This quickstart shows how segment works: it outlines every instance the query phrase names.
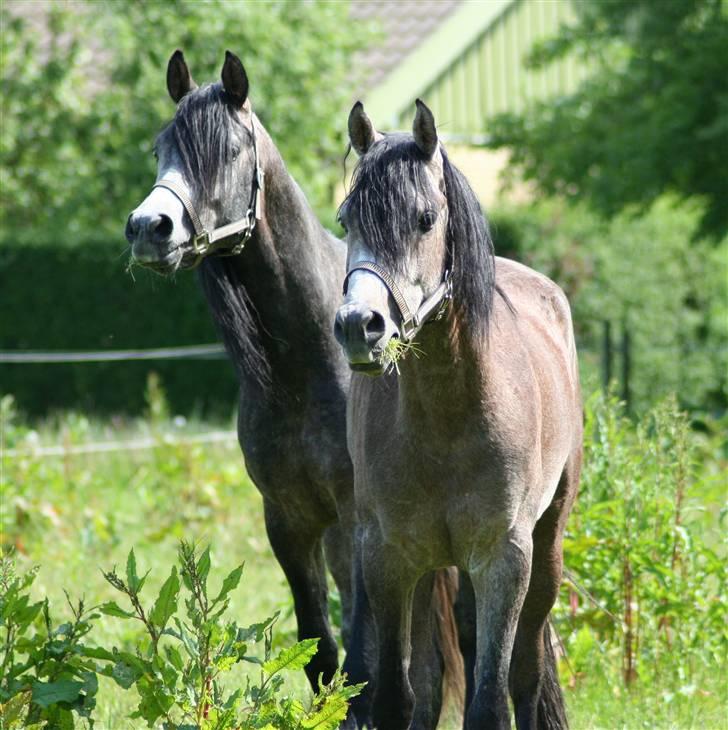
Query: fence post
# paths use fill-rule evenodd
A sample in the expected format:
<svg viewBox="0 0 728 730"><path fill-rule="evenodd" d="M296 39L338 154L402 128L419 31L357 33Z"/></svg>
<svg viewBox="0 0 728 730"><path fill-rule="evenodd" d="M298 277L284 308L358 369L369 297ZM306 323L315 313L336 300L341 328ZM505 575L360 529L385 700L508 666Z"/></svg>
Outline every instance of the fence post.
<svg viewBox="0 0 728 730"><path fill-rule="evenodd" d="M603 325L602 363L602 368L603 386L606 393L608 391L612 378L613 350L612 346L611 323L609 320L604 320Z"/></svg>
<svg viewBox="0 0 728 730"><path fill-rule="evenodd" d="M631 338L626 319L622 322L622 340L621 344L622 364L622 398L625 403L627 412L630 411L631 398L630 387L631 365L632 367L631 356Z"/></svg>

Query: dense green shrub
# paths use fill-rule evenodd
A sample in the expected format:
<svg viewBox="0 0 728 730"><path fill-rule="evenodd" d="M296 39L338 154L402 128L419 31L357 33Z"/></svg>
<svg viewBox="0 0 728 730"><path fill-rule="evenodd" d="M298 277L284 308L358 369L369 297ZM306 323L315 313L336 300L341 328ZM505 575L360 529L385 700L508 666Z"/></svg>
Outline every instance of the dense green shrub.
<svg viewBox="0 0 728 730"><path fill-rule="evenodd" d="M51 622L48 599L33 603L29 592L37 571L16 575L13 559L0 554L0 729L45 728L72 730L81 718L93 729L99 676L109 677L124 690L134 688L140 701L129 718L153 728L161 721L165 730L252 730L256 728L335 730L346 715L350 698L358 694L363 685L344 686L344 677L339 672L327 686L322 683L312 700L306 703L286 693L283 675L303 670L315 654L318 639L308 639L273 652L273 628L278 615L244 628L227 617L231 592L238 588L243 572L242 564L228 574L217 591L208 590L208 576L212 565L209 547L202 551L183 541L179 546L178 559L151 606L145 609L142 591L150 572L138 576L134 549L128 555L124 577L120 577L114 568L103 576L130 604L126 609L111 601L90 608L70 603L73 620L56 627ZM107 620L137 621L144 629L134 651L95 645L92 630L104 614ZM232 681L229 675L243 661L258 666L257 678ZM251 652L258 646L262 648L262 657ZM184 595L184 610L178 604Z"/></svg>
<svg viewBox="0 0 728 730"><path fill-rule="evenodd" d="M61 351L152 348L217 342L217 337L194 273L181 273L172 281L135 268L133 277L126 273L121 248L109 243L88 243L74 250L61 246L28 246L0 249L0 284L3 326L0 330L0 350L49 350ZM39 416L55 409L82 409L89 412L138 414L143 410L145 384L150 370L159 374L174 413L213 412L229 416L235 406L237 389L233 369L227 360L180 360L65 364L0 364L0 391L13 394L20 411Z"/></svg>

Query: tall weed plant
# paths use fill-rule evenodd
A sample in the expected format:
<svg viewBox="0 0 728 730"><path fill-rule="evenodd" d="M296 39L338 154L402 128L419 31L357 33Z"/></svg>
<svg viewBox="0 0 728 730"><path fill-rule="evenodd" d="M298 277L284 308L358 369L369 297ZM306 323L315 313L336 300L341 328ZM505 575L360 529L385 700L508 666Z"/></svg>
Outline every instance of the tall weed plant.
<svg viewBox="0 0 728 730"><path fill-rule="evenodd" d="M688 694L698 690L695 679L723 666L728 646L726 627L726 575L718 551L721 505L710 498L725 483L726 469L715 473L699 468L699 439L671 396L636 423L626 417L623 406L614 398L597 394L586 407L584 466L580 493L567 528L564 547L567 570L557 621L558 633L565 638L568 666L563 667L573 682L596 671L605 671L628 687L638 681L676 688Z"/></svg>

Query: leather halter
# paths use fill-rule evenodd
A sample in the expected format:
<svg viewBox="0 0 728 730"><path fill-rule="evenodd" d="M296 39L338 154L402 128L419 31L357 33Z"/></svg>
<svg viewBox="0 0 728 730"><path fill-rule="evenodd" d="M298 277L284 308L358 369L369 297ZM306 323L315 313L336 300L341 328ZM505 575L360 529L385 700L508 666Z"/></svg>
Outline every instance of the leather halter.
<svg viewBox="0 0 728 730"><path fill-rule="evenodd" d="M385 269L375 262L371 261L363 261L356 264L348 270L343 285L343 292L346 296L350 276L357 270L364 270L375 274L384 284L396 304L400 317L400 339L405 343L411 342L414 337L424 324L430 321L437 321L443 317L449 301L452 297L452 289L451 268L446 268L441 282L432 294L423 300L416 312L411 313L404 296L394 280Z"/></svg>
<svg viewBox="0 0 728 730"><path fill-rule="evenodd" d="M264 191L264 171L260 168L255 129L255 122L251 111L251 124L255 169L250 204L243 218L209 231L204 228L192 202L183 186L171 180L160 179L152 188L164 188L170 191L180 200L192 223L195 234L186 242L183 254L184 258L192 258L192 262L186 268L196 268L205 256L212 254L228 256L240 254L252 234L257 222L262 217L260 192Z"/></svg>

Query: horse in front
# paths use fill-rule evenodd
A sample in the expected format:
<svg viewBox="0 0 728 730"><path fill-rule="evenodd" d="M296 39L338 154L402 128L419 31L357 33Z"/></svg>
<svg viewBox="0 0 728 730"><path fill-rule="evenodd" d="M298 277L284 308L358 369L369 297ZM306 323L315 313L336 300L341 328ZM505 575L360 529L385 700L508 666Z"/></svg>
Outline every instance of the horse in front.
<svg viewBox="0 0 728 730"><path fill-rule="evenodd" d="M561 289L546 277L516 262L494 257L488 228L474 193L439 142L432 112L418 99L413 134L378 134L358 102L349 116L350 141L360 157L349 193L339 211L347 233L348 261L344 303L336 315L335 334L353 370L347 420L349 448L354 466L356 503L360 523L358 546L366 591L377 628L378 668L373 710L374 723L380 730L410 728L416 704L408 673L412 649L420 642L412 615L413 597L419 578L433 570L456 565L461 573L461 609L474 611L474 637L461 637L467 666L466 728L510 728L508 693L512 696L518 730L566 727L566 718L547 621L562 579L562 532L577 491L582 453L582 416L576 351L569 305ZM357 680L356 636L344 667Z"/></svg>

